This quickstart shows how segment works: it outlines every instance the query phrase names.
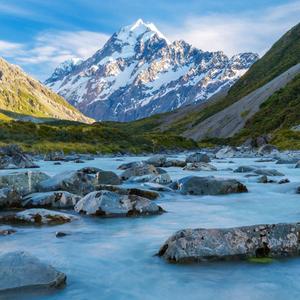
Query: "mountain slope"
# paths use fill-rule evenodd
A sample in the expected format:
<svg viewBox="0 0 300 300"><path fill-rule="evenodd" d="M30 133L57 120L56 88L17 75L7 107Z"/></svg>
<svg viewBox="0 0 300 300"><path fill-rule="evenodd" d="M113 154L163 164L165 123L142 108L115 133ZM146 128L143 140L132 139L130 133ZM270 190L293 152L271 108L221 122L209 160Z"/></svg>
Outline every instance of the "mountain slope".
<svg viewBox="0 0 300 300"><path fill-rule="evenodd" d="M181 109L174 113L181 116L172 120L172 114L167 117L172 121L168 122L167 126L164 126L166 116L161 118L159 127L163 127L166 131L190 136L192 131L197 134L197 128L201 130L203 123L211 117L223 111L232 105L269 82L276 77L279 76L298 63L300 63L300 23L290 30L272 46L270 50L249 69L246 74L239 79L234 86L229 89L228 93L224 93L215 99L215 101L210 101L205 105L197 105L193 106L185 113L180 113ZM276 88L274 87L273 92L283 87L281 84ZM203 135L200 132L197 137L202 139ZM291 81L294 77L290 77ZM267 101L267 97L263 99Z"/></svg>
<svg viewBox="0 0 300 300"><path fill-rule="evenodd" d="M170 43L157 29L155 25L138 20L134 25L124 27L112 36L105 45L90 58L83 62L73 61L66 62L57 68L53 74L45 83L86 114L99 120L128 121L139 119L158 113L167 112L192 103L203 102L217 92L234 84L258 58L256 54L250 53L242 53L229 58L221 52L205 52L195 48L183 41L177 41Z"/></svg>
<svg viewBox="0 0 300 300"><path fill-rule="evenodd" d="M4 112L22 114L39 118L50 118L71 120L89 123L93 120L86 117L62 98L40 83L29 76L18 67L10 64L0 57L0 108L2 111L0 117L3 120L11 118Z"/></svg>

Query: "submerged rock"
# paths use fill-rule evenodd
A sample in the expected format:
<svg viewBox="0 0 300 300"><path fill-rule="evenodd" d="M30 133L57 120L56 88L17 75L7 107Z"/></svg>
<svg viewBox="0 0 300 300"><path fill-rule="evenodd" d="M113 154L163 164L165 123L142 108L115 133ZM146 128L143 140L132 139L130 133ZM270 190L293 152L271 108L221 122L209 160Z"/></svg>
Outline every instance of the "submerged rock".
<svg viewBox="0 0 300 300"><path fill-rule="evenodd" d="M73 208L76 204L81 198L80 196L64 191L52 191L50 192L43 192L30 194L26 196L22 199L21 205L22 207L31 208L43 207L46 208L46 207L53 208L65 208L63 209Z"/></svg>
<svg viewBox="0 0 300 300"><path fill-rule="evenodd" d="M43 181L39 183L38 188L38 192L59 191L67 191L71 193L81 195L85 195L90 192L95 190L96 181L95 176L97 172L102 170L95 168L84 168L76 171L66 171L62 173L58 174L53 177Z"/></svg>
<svg viewBox="0 0 300 300"><path fill-rule="evenodd" d="M48 175L42 172L30 171L26 172L16 172L4 175L0 175L0 188L9 188L14 191L18 193L23 195L28 193L37 191L37 187L39 183L50 178Z"/></svg>
<svg viewBox="0 0 300 300"><path fill-rule="evenodd" d="M58 271L51 266L42 262L37 258L26 252L17 251L3 254L0 255L0 292L15 290L24 288L28 289L29 288L35 289L59 287L64 285L66 281L66 275L63 273Z"/></svg>
<svg viewBox="0 0 300 300"><path fill-rule="evenodd" d="M87 195L79 201L75 207L75 211L89 215L104 216L106 217L131 216L150 215L161 214L164 210L153 202L145 198L135 195L121 195L108 191L99 191L97 192L93 192Z"/></svg>
<svg viewBox="0 0 300 300"><path fill-rule="evenodd" d="M198 195L218 195L234 193L239 193L248 192L247 187L238 181L234 179L221 179L213 177L204 177L190 176L180 179L178 182L179 191L183 194Z"/></svg>
<svg viewBox="0 0 300 300"><path fill-rule="evenodd" d="M211 161L208 155L203 153L197 152L199 153L195 153L190 155L186 158L186 163L200 163L198 162L209 163Z"/></svg>
<svg viewBox="0 0 300 300"><path fill-rule="evenodd" d="M180 230L168 239L160 249L158 254L170 262L201 262L223 260L230 260L268 257L275 258L300 255L300 223L290 224L274 224L246 226L233 228L211 229L190 229Z"/></svg>
<svg viewBox="0 0 300 300"><path fill-rule="evenodd" d="M24 153L21 148L17 145L7 145L9 146L1 147L0 150L0 169L5 169L26 168L39 168L39 166L33 162L33 159L29 155Z"/></svg>
<svg viewBox="0 0 300 300"><path fill-rule="evenodd" d="M16 233L16 230L12 229L0 229L0 236L5 236L10 235Z"/></svg>
<svg viewBox="0 0 300 300"><path fill-rule="evenodd" d="M274 169L258 169L253 172L258 175L273 176L284 176L284 174Z"/></svg>
<svg viewBox="0 0 300 300"><path fill-rule="evenodd" d="M42 225L46 224L51 225L56 225L70 222L78 218L72 215L54 211L45 209L27 209L27 210L8 215L4 215L0 216L0 223L7 224L25 224L23 225L29 224Z"/></svg>
<svg viewBox="0 0 300 300"><path fill-rule="evenodd" d="M208 163L200 162L196 163L189 163L183 168L184 170L195 171L217 171L217 168L214 166Z"/></svg>

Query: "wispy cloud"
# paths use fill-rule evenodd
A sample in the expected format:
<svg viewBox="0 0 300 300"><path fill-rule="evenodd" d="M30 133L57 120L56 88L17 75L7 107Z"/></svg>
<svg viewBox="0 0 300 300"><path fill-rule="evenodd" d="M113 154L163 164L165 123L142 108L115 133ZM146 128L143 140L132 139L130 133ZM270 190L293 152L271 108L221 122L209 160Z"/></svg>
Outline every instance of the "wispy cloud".
<svg viewBox="0 0 300 300"><path fill-rule="evenodd" d="M260 54L264 54L273 43L284 33L290 28L299 22L300 8L300 1L296 1L285 5L275 6L263 11L255 12L255 11L237 15L225 14L214 14L203 16L191 16L180 26L176 27L175 31L173 27L167 25L162 27L171 40L182 39L203 50L212 50L216 51L221 50L230 55L240 52L249 51L254 51Z"/></svg>

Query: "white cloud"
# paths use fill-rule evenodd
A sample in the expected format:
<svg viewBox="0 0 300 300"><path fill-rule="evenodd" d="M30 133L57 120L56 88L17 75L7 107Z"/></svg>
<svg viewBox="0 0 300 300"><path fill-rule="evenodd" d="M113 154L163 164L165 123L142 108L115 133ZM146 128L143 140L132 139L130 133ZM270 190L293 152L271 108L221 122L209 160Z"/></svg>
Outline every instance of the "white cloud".
<svg viewBox="0 0 300 300"><path fill-rule="evenodd" d="M2 40L0 40L0 53L4 56L9 56L14 55L14 53L18 52L22 49L23 45L22 44L14 43Z"/></svg>
<svg viewBox="0 0 300 300"><path fill-rule="evenodd" d="M175 31L171 26L163 26L163 30L171 40L175 40L182 39L201 49L211 51L216 51L221 50L230 55L246 51L257 52L261 55L265 53L272 44L284 33L299 22L300 8L300 1L296 1L288 4L277 6L261 11L250 12L243 14L236 15L226 14L215 14L203 16L193 16L188 18L181 27L177 26Z"/></svg>

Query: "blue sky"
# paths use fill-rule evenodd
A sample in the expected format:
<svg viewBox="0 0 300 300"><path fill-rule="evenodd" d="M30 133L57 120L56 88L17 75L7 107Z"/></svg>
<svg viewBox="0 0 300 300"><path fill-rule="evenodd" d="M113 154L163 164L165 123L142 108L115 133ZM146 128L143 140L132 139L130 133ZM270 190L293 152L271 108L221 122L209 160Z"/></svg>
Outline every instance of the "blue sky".
<svg viewBox="0 0 300 300"><path fill-rule="evenodd" d="M249 1L241 0L148 0L47 0L0 0L0 55L11 62L21 65L24 70L41 80L47 78L56 65L66 59L73 57L87 58L103 45L110 35L123 26L133 23L139 18L154 23L163 34L171 40L183 39L197 47L206 50L222 50L229 55L244 51L253 51L262 54L286 31L300 21L300 0L253 0Z"/></svg>

